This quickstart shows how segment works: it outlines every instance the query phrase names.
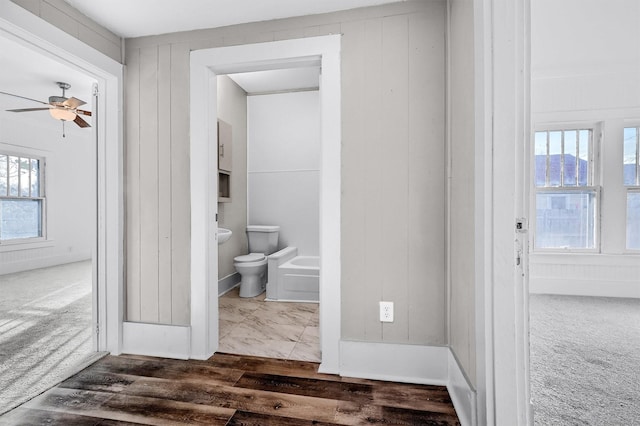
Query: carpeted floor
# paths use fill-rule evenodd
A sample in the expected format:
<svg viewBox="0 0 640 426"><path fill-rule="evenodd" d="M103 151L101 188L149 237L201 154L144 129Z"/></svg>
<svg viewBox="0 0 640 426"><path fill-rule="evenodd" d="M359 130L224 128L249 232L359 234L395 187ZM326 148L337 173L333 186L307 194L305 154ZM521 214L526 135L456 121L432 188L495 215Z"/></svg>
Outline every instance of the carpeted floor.
<svg viewBox="0 0 640 426"><path fill-rule="evenodd" d="M640 299L629 299L544 295L530 295L531 387L535 426L587 425L625 426L640 425Z"/></svg>
<svg viewBox="0 0 640 426"><path fill-rule="evenodd" d="M92 305L91 299L92 282L90 261L86 261L0 276L0 379L0 410L1 414L41 393L103 355L93 352L91 329Z"/></svg>

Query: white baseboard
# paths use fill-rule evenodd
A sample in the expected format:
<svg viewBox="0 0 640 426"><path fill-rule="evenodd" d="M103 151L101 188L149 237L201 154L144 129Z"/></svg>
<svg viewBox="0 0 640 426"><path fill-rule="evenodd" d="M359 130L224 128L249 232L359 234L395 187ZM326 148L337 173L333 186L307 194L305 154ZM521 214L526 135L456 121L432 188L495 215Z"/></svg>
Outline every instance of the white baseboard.
<svg viewBox="0 0 640 426"><path fill-rule="evenodd" d="M434 346L347 341L340 341L340 375L344 376L410 383L440 385L447 385L448 379L448 348L444 346Z"/></svg>
<svg viewBox="0 0 640 426"><path fill-rule="evenodd" d="M453 352L447 346L436 346L378 343L350 341L340 341L340 376L410 383L446 386L450 395L457 414L462 426L477 426L476 411L476 393L463 371Z"/></svg>
<svg viewBox="0 0 640 426"><path fill-rule="evenodd" d="M221 296L229 291L238 285L241 281L241 277L239 273L235 272L218 281L218 296Z"/></svg>
<svg viewBox="0 0 640 426"><path fill-rule="evenodd" d="M640 255L581 254L547 254L535 253L530 256L529 271L529 293L606 297L640 298Z"/></svg>
<svg viewBox="0 0 640 426"><path fill-rule="evenodd" d="M590 279L546 278L531 277L529 285L529 292L533 294L547 294L564 295L625 298L640 298L640 282L630 282L598 280L596 281Z"/></svg>
<svg viewBox="0 0 640 426"><path fill-rule="evenodd" d="M477 426L476 393L463 371L453 351L448 349L448 382L447 387L460 422L462 426Z"/></svg>
<svg viewBox="0 0 640 426"><path fill-rule="evenodd" d="M26 271L65 264L77 262L91 259L91 253L71 253L69 254L61 254L41 257L37 257L13 260L3 260L0 263L0 275Z"/></svg>
<svg viewBox="0 0 640 426"><path fill-rule="evenodd" d="M189 359L191 350L190 337L190 327L186 326L181 326L145 323L123 322L123 332L122 353L180 359Z"/></svg>

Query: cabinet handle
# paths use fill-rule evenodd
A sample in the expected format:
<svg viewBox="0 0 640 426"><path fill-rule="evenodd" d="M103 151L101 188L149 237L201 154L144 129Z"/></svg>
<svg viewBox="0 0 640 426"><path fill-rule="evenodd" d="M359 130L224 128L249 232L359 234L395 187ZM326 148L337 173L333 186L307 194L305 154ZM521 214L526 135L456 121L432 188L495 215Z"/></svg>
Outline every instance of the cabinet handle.
<svg viewBox="0 0 640 426"><path fill-rule="evenodd" d="M224 144L222 144L220 145L221 151L221 152L220 156L223 157L224 157Z"/></svg>

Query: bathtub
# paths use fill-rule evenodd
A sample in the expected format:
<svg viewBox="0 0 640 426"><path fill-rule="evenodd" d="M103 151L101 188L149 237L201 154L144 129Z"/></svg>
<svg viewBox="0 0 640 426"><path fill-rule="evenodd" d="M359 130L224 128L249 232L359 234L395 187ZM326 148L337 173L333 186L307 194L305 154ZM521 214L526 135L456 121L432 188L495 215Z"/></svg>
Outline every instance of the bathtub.
<svg viewBox="0 0 640 426"><path fill-rule="evenodd" d="M319 278L320 268L318 256L298 256L296 247L288 247L268 257L268 278L266 300L289 301L319 302Z"/></svg>

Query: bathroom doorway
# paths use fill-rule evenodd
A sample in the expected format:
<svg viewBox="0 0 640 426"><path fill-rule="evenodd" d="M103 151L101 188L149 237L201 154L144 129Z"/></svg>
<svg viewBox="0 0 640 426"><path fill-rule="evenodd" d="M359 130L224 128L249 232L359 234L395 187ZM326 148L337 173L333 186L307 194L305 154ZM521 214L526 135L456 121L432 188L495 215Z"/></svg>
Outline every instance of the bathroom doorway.
<svg viewBox="0 0 640 426"><path fill-rule="evenodd" d="M319 264L319 194L320 164L319 63L303 67L223 75L217 77L219 141L218 182L218 227L231 230L231 238L218 246L219 312L219 352L318 362L321 360L319 340L319 268L291 267L301 259L314 260ZM241 276L234 266L236 257L260 251L251 245L246 233L247 225L269 225L278 227L278 240L272 257L249 269L251 273L268 275L268 287L253 297L239 297L239 285L245 295L249 289L246 284L240 284Z"/></svg>
<svg viewBox="0 0 640 426"><path fill-rule="evenodd" d="M322 357L321 372L338 372L338 363L340 324L340 65L339 58L340 36L325 36L298 40L291 40L194 51L191 55L191 93L192 129L191 133L192 247L192 357L205 358L218 350L218 273L217 214L218 176L211 164L217 164L217 133L209 130L217 127L217 76L245 72L304 67L313 64L320 64L322 71L319 87L321 126L320 168L319 251L321 257L319 327L322 331L320 342Z"/></svg>

